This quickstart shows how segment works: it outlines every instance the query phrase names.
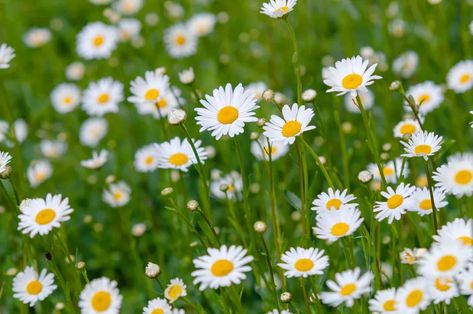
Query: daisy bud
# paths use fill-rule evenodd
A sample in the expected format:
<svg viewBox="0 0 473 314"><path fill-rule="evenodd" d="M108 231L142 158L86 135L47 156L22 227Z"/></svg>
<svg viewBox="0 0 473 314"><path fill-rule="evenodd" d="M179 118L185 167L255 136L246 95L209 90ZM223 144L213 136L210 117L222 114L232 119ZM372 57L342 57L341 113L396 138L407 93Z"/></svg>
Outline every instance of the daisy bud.
<svg viewBox="0 0 473 314"><path fill-rule="evenodd" d="M289 303L291 301L292 297L291 293L289 292L283 292L280 297L281 301L284 303Z"/></svg>
<svg viewBox="0 0 473 314"><path fill-rule="evenodd" d="M65 307L64 303L60 302L55 305L55 309L56 311L60 311L64 309Z"/></svg>
<svg viewBox="0 0 473 314"><path fill-rule="evenodd" d="M139 237L143 235L146 230L147 229L146 224L142 223L137 223L132 226L132 235L136 237Z"/></svg>
<svg viewBox="0 0 473 314"><path fill-rule="evenodd" d="M260 187L259 183L252 183L250 186L250 192L254 194L255 194L259 193L260 189Z"/></svg>
<svg viewBox="0 0 473 314"><path fill-rule="evenodd" d="M316 98L317 94L317 92L313 89L306 89L302 94L302 99L306 102L311 102Z"/></svg>
<svg viewBox="0 0 473 314"><path fill-rule="evenodd" d="M9 178L12 172L12 168L8 165L6 166L5 166L3 171L0 173L0 177L1 179L5 179Z"/></svg>
<svg viewBox="0 0 473 314"><path fill-rule="evenodd" d="M154 12L146 14L145 19L145 23L149 26L155 26L159 21L159 16L155 13Z"/></svg>
<svg viewBox="0 0 473 314"><path fill-rule="evenodd" d="M173 193L173 191L174 191L172 187L166 187L161 191L161 195L163 196L167 196Z"/></svg>
<svg viewBox="0 0 473 314"><path fill-rule="evenodd" d="M85 215L83 219L83 222L86 224L88 224L92 222L93 220L93 219L92 215Z"/></svg>
<svg viewBox="0 0 473 314"><path fill-rule="evenodd" d="M257 132L251 132L250 137L251 141L252 139L253 141L258 139L259 137L259 133Z"/></svg>
<svg viewBox="0 0 473 314"><path fill-rule="evenodd" d="M194 241L190 243L190 247L192 248L198 246L199 244L199 242L198 241Z"/></svg>
<svg viewBox="0 0 473 314"><path fill-rule="evenodd" d="M0 206L0 214L6 213L4 212L6 211L4 206Z"/></svg>
<svg viewBox="0 0 473 314"><path fill-rule="evenodd" d="M323 156L319 156L319 158L318 158L320 163L323 165L327 164L326 163L326 158Z"/></svg>
<svg viewBox="0 0 473 314"><path fill-rule="evenodd" d="M193 83L193 82L195 78L194 71L192 67L189 68L178 73L179 79L181 83L187 85Z"/></svg>
<svg viewBox="0 0 473 314"><path fill-rule="evenodd" d="M254 230L259 233L262 233L266 231L267 227L266 223L262 221L256 221L254 224Z"/></svg>
<svg viewBox="0 0 473 314"><path fill-rule="evenodd" d="M11 276L12 276L16 275L17 271L17 269L13 267L8 269L7 268L6 275Z"/></svg>
<svg viewBox="0 0 473 314"><path fill-rule="evenodd" d="M210 174L212 179L215 180L219 179L221 177L221 173L220 170L216 169L212 169Z"/></svg>
<svg viewBox="0 0 473 314"><path fill-rule="evenodd" d="M257 125L257 126L261 127L265 125L266 121L264 118L259 118L261 119L258 119L256 123Z"/></svg>
<svg viewBox="0 0 473 314"><path fill-rule="evenodd" d="M301 216L300 212L297 211L293 211L291 214L291 216L292 220L296 221L300 221L301 217Z"/></svg>
<svg viewBox="0 0 473 314"><path fill-rule="evenodd" d="M384 160L388 160L390 156L389 155L387 152L384 152L380 154L381 159Z"/></svg>
<svg viewBox="0 0 473 314"><path fill-rule="evenodd" d="M392 148L392 144L390 143L384 143L382 147L383 150L386 151L390 151Z"/></svg>
<svg viewBox="0 0 473 314"><path fill-rule="evenodd" d="M392 91L398 90L399 89L401 85L400 81L396 81L398 80L394 81L390 84L389 89Z"/></svg>
<svg viewBox="0 0 473 314"><path fill-rule="evenodd" d="M189 200L187 203L187 208L191 211L193 211L197 209L199 205L198 201L196 200Z"/></svg>
<svg viewBox="0 0 473 314"><path fill-rule="evenodd" d="M169 124L173 125L177 125L183 123L186 119L187 115L185 111L181 109L175 109L171 111L168 116L168 120Z"/></svg>
<svg viewBox="0 0 473 314"><path fill-rule="evenodd" d="M278 93L275 93L274 97L274 101L278 104L282 105L286 101L286 97L282 93L276 92Z"/></svg>
<svg viewBox="0 0 473 314"><path fill-rule="evenodd" d="M114 175L110 175L108 176L107 176L105 181L106 181L107 184L110 184L114 182L116 178Z"/></svg>
<svg viewBox="0 0 473 314"><path fill-rule="evenodd" d="M81 270L85 268L86 267L86 263L83 261L79 261L78 263L77 261L76 268L79 270Z"/></svg>
<svg viewBox="0 0 473 314"><path fill-rule="evenodd" d="M365 59L369 59L374 56L375 52L373 48L368 46L366 47L362 47L360 50L360 55Z"/></svg>
<svg viewBox="0 0 473 314"><path fill-rule="evenodd" d="M148 262L148 263L145 268L145 273L147 277L152 278L156 278L160 273L160 269L159 265L151 262Z"/></svg>
<svg viewBox="0 0 473 314"><path fill-rule="evenodd" d="M370 185L370 188L374 191L380 191L382 186L380 181L372 181Z"/></svg>
<svg viewBox="0 0 473 314"><path fill-rule="evenodd" d="M348 134L352 132L353 128L352 124L349 122L343 122L341 126L343 133Z"/></svg>
<svg viewBox="0 0 473 314"><path fill-rule="evenodd" d="M94 231L98 233L101 233L103 230L103 224L99 223L95 223L97 224L94 224Z"/></svg>
<svg viewBox="0 0 473 314"><path fill-rule="evenodd" d="M225 192L227 192L229 188L230 187L226 184L223 184L219 186L220 191Z"/></svg>
<svg viewBox="0 0 473 314"><path fill-rule="evenodd" d="M205 150L207 154L207 157L210 159L214 157L215 157L216 153L216 151L214 147L212 146L207 146L206 145Z"/></svg>
<svg viewBox="0 0 473 314"><path fill-rule="evenodd" d="M268 102L272 101L274 97L274 91L270 89L269 89L265 91L264 91L262 96L265 101Z"/></svg>
<svg viewBox="0 0 473 314"><path fill-rule="evenodd" d="M97 177L94 175L89 175L87 178L87 182L90 184L96 184L97 182Z"/></svg>
<svg viewBox="0 0 473 314"><path fill-rule="evenodd" d="M181 177L179 171L175 170L172 170L171 173L171 180L172 182L176 182L179 181L180 177Z"/></svg>
<svg viewBox="0 0 473 314"><path fill-rule="evenodd" d="M358 180L363 183L367 183L371 180L373 176L372 175L369 171L365 170L361 171L360 171L358 175Z"/></svg>
<svg viewBox="0 0 473 314"><path fill-rule="evenodd" d="M73 81L80 80L83 78L85 71L85 67L83 63L79 62L72 62L66 69L66 77L70 80L75 80Z"/></svg>

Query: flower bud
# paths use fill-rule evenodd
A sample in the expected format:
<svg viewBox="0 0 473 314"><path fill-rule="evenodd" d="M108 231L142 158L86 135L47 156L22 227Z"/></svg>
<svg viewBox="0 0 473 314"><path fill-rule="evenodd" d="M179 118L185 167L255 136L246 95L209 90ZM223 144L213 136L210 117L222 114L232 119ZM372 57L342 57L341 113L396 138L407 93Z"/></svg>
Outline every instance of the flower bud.
<svg viewBox="0 0 473 314"><path fill-rule="evenodd" d="M267 227L266 223L262 221L256 221L254 224L254 230L259 233L262 233L266 231Z"/></svg>
<svg viewBox="0 0 473 314"><path fill-rule="evenodd" d="M363 183L367 183L371 180L373 176L372 175L369 171L365 170L361 171L360 171L358 175L358 180Z"/></svg>
<svg viewBox="0 0 473 314"><path fill-rule="evenodd" d="M178 73L179 79L181 83L187 85L193 83L195 76L194 71L192 67L189 68Z"/></svg>
<svg viewBox="0 0 473 314"><path fill-rule="evenodd" d="M148 263L145 268L145 273L147 277L152 278L156 278L160 273L160 269L159 265L151 262L148 262Z"/></svg>
<svg viewBox="0 0 473 314"><path fill-rule="evenodd" d="M177 125L183 123L186 119L187 115L185 111L181 109L174 109L169 113L168 118L168 123L172 125Z"/></svg>
<svg viewBox="0 0 473 314"><path fill-rule="evenodd" d="M197 200L189 200L187 203L187 208L191 211L192 211L196 210L199 206L199 204Z"/></svg>
<svg viewBox="0 0 473 314"><path fill-rule="evenodd" d="M392 91L398 90L399 89L401 85L400 81L396 81L398 80L394 81L390 84L389 89Z"/></svg>
<svg viewBox="0 0 473 314"><path fill-rule="evenodd" d="M280 297L281 301L284 303L289 303L292 299L292 294L289 292L283 292Z"/></svg>
<svg viewBox="0 0 473 314"><path fill-rule="evenodd" d="M272 101L274 97L274 91L270 89L269 89L265 91L264 91L262 96L265 101L268 102Z"/></svg>
<svg viewBox="0 0 473 314"><path fill-rule="evenodd" d="M161 191L161 195L163 196L167 196L173 193L174 191L172 187L166 187Z"/></svg>
<svg viewBox="0 0 473 314"><path fill-rule="evenodd" d="M302 93L302 97L303 101L307 102L311 102L316 98L317 94L317 92L313 89L307 89Z"/></svg>

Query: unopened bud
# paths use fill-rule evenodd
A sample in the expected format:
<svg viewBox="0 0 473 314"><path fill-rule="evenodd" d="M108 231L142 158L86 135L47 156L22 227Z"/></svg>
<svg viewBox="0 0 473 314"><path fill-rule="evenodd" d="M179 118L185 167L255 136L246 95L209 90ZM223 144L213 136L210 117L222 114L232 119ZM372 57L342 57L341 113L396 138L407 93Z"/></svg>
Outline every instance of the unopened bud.
<svg viewBox="0 0 473 314"><path fill-rule="evenodd" d="M197 209L199 205L198 201L196 200L189 200L187 203L187 208L191 211L193 211Z"/></svg>
<svg viewBox="0 0 473 314"><path fill-rule="evenodd" d="M181 109L175 109L171 111L168 116L168 123L172 125L177 125L183 123L186 119L187 115L185 111Z"/></svg>
<svg viewBox="0 0 473 314"><path fill-rule="evenodd" d="M250 139L254 141L255 139L256 141L259 137L259 133L255 132L251 132L250 137Z"/></svg>
<svg viewBox="0 0 473 314"><path fill-rule="evenodd" d="M173 191L174 191L172 187L166 187L161 191L161 195L163 196L167 196L173 193Z"/></svg>
<svg viewBox="0 0 473 314"><path fill-rule="evenodd" d="M389 89L392 91L398 90L399 89L401 85L400 81L394 81L390 84Z"/></svg>
<svg viewBox="0 0 473 314"><path fill-rule="evenodd" d="M159 265L151 262L148 262L148 263L145 268L145 273L147 277L152 278L156 278L160 273L160 269Z"/></svg>
<svg viewBox="0 0 473 314"><path fill-rule="evenodd" d="M270 89L269 89L265 91L264 91L262 96L265 101L269 102L273 100L274 96L274 91Z"/></svg>
<svg viewBox="0 0 473 314"><path fill-rule="evenodd" d="M229 188L230 187L226 184L221 184L219 187L220 191L225 192L227 192Z"/></svg>
<svg viewBox="0 0 473 314"><path fill-rule="evenodd" d="M364 170L360 172L359 172L358 176L358 180L363 183L367 183L367 182L371 181L372 177L373 177L371 173L369 171L365 170Z"/></svg>
<svg viewBox="0 0 473 314"><path fill-rule="evenodd" d="M306 102L311 102L316 98L317 94L317 92L313 89L306 89L302 94L302 99Z"/></svg>
<svg viewBox="0 0 473 314"><path fill-rule="evenodd" d="M4 169L0 174L0 178L3 179L8 179L10 176L12 172L12 170L11 166L7 165L7 167L6 165Z"/></svg>
<svg viewBox="0 0 473 314"><path fill-rule="evenodd" d="M266 121L264 118L260 118L259 120L258 118L256 125L257 123L257 126L261 127L265 125Z"/></svg>
<svg viewBox="0 0 473 314"><path fill-rule="evenodd" d="M289 303L292 299L292 294L289 292L283 292L280 297L281 301L284 303Z"/></svg>
<svg viewBox="0 0 473 314"><path fill-rule="evenodd" d="M194 71L192 67L189 68L189 69L181 71L178 75L179 77L180 82L187 85L192 83L193 82L195 78Z"/></svg>
<svg viewBox="0 0 473 314"><path fill-rule="evenodd" d="M78 263L77 261L76 268L79 270L81 270L85 268L86 267L86 263L83 261L79 261Z"/></svg>
<svg viewBox="0 0 473 314"><path fill-rule="evenodd" d="M266 231L267 227L266 223L262 221L256 221L254 224L254 230L259 233L262 233Z"/></svg>

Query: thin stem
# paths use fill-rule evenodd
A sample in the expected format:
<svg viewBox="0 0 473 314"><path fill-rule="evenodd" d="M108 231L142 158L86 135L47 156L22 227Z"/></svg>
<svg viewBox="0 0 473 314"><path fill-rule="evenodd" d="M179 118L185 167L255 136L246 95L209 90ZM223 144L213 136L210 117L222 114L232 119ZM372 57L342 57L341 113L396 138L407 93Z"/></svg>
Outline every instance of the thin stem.
<svg viewBox="0 0 473 314"><path fill-rule="evenodd" d="M301 277L300 280L300 285L302 290L304 301L306 308L306 313L310 313L310 309L308 299L307 293L305 285L305 281L303 277Z"/></svg>
<svg viewBox="0 0 473 314"><path fill-rule="evenodd" d="M437 213L437 209L435 203L433 191L433 187L434 183L433 184L432 174L429 168L428 162L429 161L424 159L425 170L428 182L428 186L430 197L432 209L432 216L433 226L434 228L433 233L435 233L438 229Z"/></svg>
<svg viewBox="0 0 473 314"><path fill-rule="evenodd" d="M303 165L303 161L302 152L298 141L296 141L296 149L298 158L299 168L300 189L301 201L301 217L302 229L304 236L305 240L309 240L310 235L307 228L306 215L306 208L305 203L306 199L305 192L305 182L304 178L306 174L305 174Z"/></svg>
<svg viewBox="0 0 473 314"><path fill-rule="evenodd" d="M204 212L199 206L197 209L197 211L204 219L204 220L211 231L214 237L217 242L217 243L220 247L220 242L217 234L214 227L213 226L211 222Z"/></svg>
<svg viewBox="0 0 473 314"><path fill-rule="evenodd" d="M279 311L280 309L279 299L276 290L276 284L274 278L274 274L271 262L270 254L265 240L263 234L261 234L261 241L262 241L265 252L266 261L267 263L271 279L272 286L271 289L274 294L275 300L276 298L276 303Z"/></svg>
<svg viewBox="0 0 473 314"><path fill-rule="evenodd" d="M304 136L298 136L302 139L301 140L305 147L306 147L313 158L317 165L321 170L325 178L330 186L331 187L335 190L335 186L323 163L320 160L319 156L305 140L303 137Z"/></svg>
<svg viewBox="0 0 473 314"><path fill-rule="evenodd" d="M294 52L292 56L292 63L293 65L297 83L297 101L300 106L302 103L302 88L301 77L299 59L299 53L296 36L294 30L287 19L285 17L284 21L288 29L291 40L293 47Z"/></svg>
<svg viewBox="0 0 473 314"><path fill-rule="evenodd" d="M272 154L271 155L272 148L269 140L267 141L269 150L268 157L268 164L267 162L268 167L270 190L270 198L271 204L272 220L274 233L276 250L277 256L281 256L281 242L280 229L279 220L276 203L276 195L275 191L273 175ZM264 148L263 150L263 156L264 154Z"/></svg>

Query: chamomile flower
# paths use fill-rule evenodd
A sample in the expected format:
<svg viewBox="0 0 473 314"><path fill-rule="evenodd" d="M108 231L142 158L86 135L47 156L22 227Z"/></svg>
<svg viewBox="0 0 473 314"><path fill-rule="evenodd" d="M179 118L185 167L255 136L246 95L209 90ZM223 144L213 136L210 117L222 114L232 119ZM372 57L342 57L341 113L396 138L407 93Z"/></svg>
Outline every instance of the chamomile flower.
<svg viewBox="0 0 473 314"><path fill-rule="evenodd" d="M330 210L343 210L349 208L356 208L359 204L351 202L357 199L352 194L348 194L348 190L339 191L338 189L334 191L332 188L329 188L328 192L323 192L319 194L312 204L313 206L311 209L317 212L325 211Z"/></svg>
<svg viewBox="0 0 473 314"><path fill-rule="evenodd" d="M208 248L207 251L208 255L201 256L193 260L196 270L191 273L194 278L194 284L200 284L199 288L201 291L209 288L216 289L220 287L226 287L234 284L238 284L246 278L245 272L251 271L251 267L247 265L253 260L253 256L247 256L247 251L242 247L233 245L229 247L222 245L219 249L215 248Z"/></svg>
<svg viewBox="0 0 473 314"><path fill-rule="evenodd" d="M406 52L402 54L397 58L394 60L393 65L393 70L395 74L399 75L404 78L408 78L412 76L417 68L419 58L417 53L413 51L406 51Z"/></svg>
<svg viewBox="0 0 473 314"><path fill-rule="evenodd" d="M422 216L427 215L432 213L433 209L433 205L434 203L437 210L445 207L449 203L445 199L445 193L441 190L437 188L433 188L433 203L430 196L429 188L423 187L425 188L417 188L412 195L412 207L409 208L410 211L414 211L418 213L418 214Z"/></svg>
<svg viewBox="0 0 473 314"><path fill-rule="evenodd" d="M23 40L26 45L27 46L31 48L38 48L44 45L50 41L51 37L51 32L46 28L31 28L24 34L23 39Z"/></svg>
<svg viewBox="0 0 473 314"><path fill-rule="evenodd" d="M364 109L367 110L373 107L374 103L374 94L368 89L364 90L366 91L361 91L360 90L359 95L362 101ZM351 94L345 94L344 99L345 108L350 112L355 113L360 113L360 110L357 104L355 104L355 97Z"/></svg>
<svg viewBox="0 0 473 314"><path fill-rule="evenodd" d="M398 179L402 176L407 177L409 173L407 162L405 163L403 168L403 163L401 158L396 158L395 160L387 162L388 163L384 164L382 170L387 183L397 183ZM372 174L375 181L380 182L381 178L378 166L375 164L368 164L368 171Z"/></svg>
<svg viewBox="0 0 473 314"><path fill-rule="evenodd" d="M124 206L128 203L130 199L131 189L125 182L121 181L116 183L110 184L109 189L103 191L102 199L106 203L112 207L120 207Z"/></svg>
<svg viewBox="0 0 473 314"><path fill-rule="evenodd" d="M458 63L450 69L447 75L447 82L448 88L452 90L457 93L463 93L467 91L473 87L473 60L465 60L467 61L462 61Z"/></svg>
<svg viewBox="0 0 473 314"><path fill-rule="evenodd" d="M344 210L337 210L323 211L319 212L316 218L316 227L313 228L317 238L327 240L330 242L334 242L343 237L350 235L356 231L363 221L363 219L359 210L355 208L347 208Z"/></svg>
<svg viewBox="0 0 473 314"><path fill-rule="evenodd" d="M417 277L406 281L403 286L400 287L397 292L396 299L397 308L399 313L406 313L413 314L418 313L423 310L429 305L430 301L430 297L428 293L427 286L427 280L421 277Z"/></svg>
<svg viewBox="0 0 473 314"><path fill-rule="evenodd" d="M306 277L314 275L319 275L323 274L323 270L329 266L329 258L325 254L324 250L320 250L315 248L310 248L306 249L299 247L295 248L291 248L281 256L282 263L278 263L278 266L284 269L285 271L284 275L288 278L297 277Z"/></svg>
<svg viewBox="0 0 473 314"><path fill-rule="evenodd" d="M434 241L441 244L444 243L448 243L452 241L457 241L466 246L473 249L473 219L465 220L461 218L456 218L456 219L446 224L440 229L437 231L437 235L433 236Z"/></svg>
<svg viewBox="0 0 473 314"><path fill-rule="evenodd" d="M139 11L143 6L143 0L118 0L113 4L113 8L118 12L123 14L124 15L133 15L139 12Z"/></svg>
<svg viewBox="0 0 473 314"><path fill-rule="evenodd" d="M268 90L268 88L265 82L259 81L260 82L255 82L247 85L245 88L247 90L251 91L253 94L255 99L260 100L262 99L263 95L264 92Z"/></svg>
<svg viewBox="0 0 473 314"><path fill-rule="evenodd" d="M352 307L354 303L354 300L358 299L363 295L369 293L371 290L371 283L373 276L371 272L367 272L362 275L359 267L352 270L347 270L343 272L335 274L335 281L329 279L326 283L328 287L333 291L329 292L320 292L320 298L322 302L331 306L336 307L343 303L345 303L347 307Z"/></svg>
<svg viewBox="0 0 473 314"><path fill-rule="evenodd" d="M153 71L146 71L144 77L137 76L131 83L130 89L133 96L128 97L128 101L134 103L140 113L144 114L153 113L156 109L156 105L161 106L159 105L160 97L166 93L170 87L169 82L169 77L163 73L162 69L157 69Z"/></svg>
<svg viewBox="0 0 473 314"><path fill-rule="evenodd" d="M154 313L170 314L172 313L172 309L170 305L168 303L166 299L160 298L159 297L152 300L150 300L145 308L143 308L143 314L156 314Z"/></svg>
<svg viewBox="0 0 473 314"><path fill-rule="evenodd" d="M262 4L261 8L260 13L264 14L272 18L281 18L292 11L297 3L297 0L270 0L270 1Z"/></svg>
<svg viewBox="0 0 473 314"><path fill-rule="evenodd" d="M135 169L139 172L149 172L153 171L158 168L158 159L159 157L155 145L157 144L151 144L140 148L136 152L134 158L134 163Z"/></svg>
<svg viewBox="0 0 473 314"><path fill-rule="evenodd" d="M165 46L167 51L171 57L178 59L190 56L195 54L197 50L198 38L188 27L187 25L181 24L177 24L165 30L164 38Z"/></svg>
<svg viewBox="0 0 473 314"><path fill-rule="evenodd" d="M369 300L369 311L383 314L396 313L397 308L396 303L396 288L389 288L389 289L377 291L373 298Z"/></svg>
<svg viewBox="0 0 473 314"><path fill-rule="evenodd" d="M102 59L110 57L112 53L115 49L119 38L118 32L116 28L105 24L101 22L95 22L86 25L77 36L77 45L76 43L77 52L81 57L88 60L93 59Z"/></svg>
<svg viewBox="0 0 473 314"><path fill-rule="evenodd" d="M198 163L196 156L195 156L191 145L187 139L182 140L176 137L167 142L155 144L156 153L158 157L158 168L169 169L177 169L186 172L191 165ZM201 162L203 162L208 158L205 150L201 145L201 140L193 141L194 146Z"/></svg>
<svg viewBox="0 0 473 314"><path fill-rule="evenodd" d="M230 82L224 87L220 87L213 90L212 96L205 94L205 99L199 100L204 107L194 109L197 113L196 121L201 127L200 132L207 130L212 131L211 135L218 140L224 135L232 137L244 132L244 123L257 121L254 110L260 107L256 105L256 100L250 91L243 88L242 84L238 84L234 90Z"/></svg>
<svg viewBox="0 0 473 314"><path fill-rule="evenodd" d="M169 300L170 303L172 303L181 297L185 297L187 295L186 286L181 278L175 278L170 281L164 292L165 297Z"/></svg>
<svg viewBox="0 0 473 314"><path fill-rule="evenodd" d="M10 162L12 158L10 154L8 152L4 152L0 151L0 175L2 175L7 169Z"/></svg>
<svg viewBox="0 0 473 314"><path fill-rule="evenodd" d="M62 114L70 112L76 108L79 104L81 100L81 90L75 84L69 83L64 83L55 87L51 94L51 101L53 106L56 111Z"/></svg>
<svg viewBox="0 0 473 314"><path fill-rule="evenodd" d="M83 160L80 162L81 166L90 169L96 169L102 167L107 161L109 153L107 150L100 150L99 152L95 151L92 152L92 157L91 159Z"/></svg>
<svg viewBox="0 0 473 314"><path fill-rule="evenodd" d="M36 187L42 183L46 180L51 177L52 173L52 168L51 163L47 160L36 160L38 161L33 161L29 166L27 170L27 177L32 187Z"/></svg>
<svg viewBox="0 0 473 314"><path fill-rule="evenodd" d="M420 114L425 115L430 112L439 107L442 102L444 98L442 88L434 83L430 81L426 81L426 82L415 85L410 88L407 92L407 94L412 96L419 107L418 110ZM410 110L410 106L406 108Z"/></svg>
<svg viewBox="0 0 473 314"><path fill-rule="evenodd" d="M458 198L464 196L471 196L473 193L473 153L464 153L462 154L456 154L448 159L448 163L441 166L434 172L433 179L437 182L436 186L449 194L453 194Z"/></svg>
<svg viewBox="0 0 473 314"><path fill-rule="evenodd" d="M459 282L459 286L461 293L461 294L469 296L468 301L468 305L473 308L473 264L471 261L466 268L457 276Z"/></svg>
<svg viewBox="0 0 473 314"><path fill-rule="evenodd" d="M86 146L90 147L94 147L98 145L98 144L103 138L106 134L108 130L108 124L106 120L102 118L90 118L83 122L80 128L79 133L80 143Z"/></svg>
<svg viewBox="0 0 473 314"><path fill-rule="evenodd" d="M15 52L13 48L4 43L3 42L0 46L0 69L6 69L10 67L10 62L15 56Z"/></svg>
<svg viewBox="0 0 473 314"><path fill-rule="evenodd" d="M52 159L61 157L67 150L67 143L63 140L42 140L40 143L40 150L43 155L48 158Z"/></svg>
<svg viewBox="0 0 473 314"><path fill-rule="evenodd" d="M190 31L195 35L200 37L203 36L210 34L213 30L216 23L216 18L214 14L208 13L200 13L191 17L187 23L187 26Z"/></svg>
<svg viewBox="0 0 473 314"><path fill-rule="evenodd" d="M402 215L410 208L412 207L412 196L415 190L415 187L408 184L400 183L395 190L389 186L387 187L387 191L382 191L381 194L387 201L377 201L374 207L373 211L377 213L375 217L379 222L387 218L390 225L394 220L400 220Z"/></svg>
<svg viewBox="0 0 473 314"><path fill-rule="evenodd" d="M124 100L123 89L123 85L119 82L114 80L109 76L98 81L90 83L83 95L83 108L89 115L102 116L109 112L117 113L119 109L118 104Z"/></svg>
<svg viewBox="0 0 473 314"><path fill-rule="evenodd" d="M427 161L428 157L433 155L440 150L443 141L443 137L435 134L431 132L424 131L413 134L411 138L407 142L401 141L401 143L404 147L405 154L402 154L402 156L409 157L422 157Z"/></svg>
<svg viewBox="0 0 473 314"><path fill-rule="evenodd" d="M427 250L423 248L416 248L412 249L408 248L405 248L400 254L401 263L403 264L407 264L412 265L418 263L420 258L425 254Z"/></svg>
<svg viewBox="0 0 473 314"><path fill-rule="evenodd" d="M272 115L270 121L265 124L263 128L264 130L264 135L268 138L270 142L281 142L285 144L293 144L296 138L296 137L309 130L315 129L315 126L309 126L310 121L315 115L312 109L304 107L304 105L300 106L294 103L291 108L289 105L284 105L282 109L282 118L276 115Z"/></svg>
<svg viewBox="0 0 473 314"><path fill-rule="evenodd" d="M451 299L460 295L459 290L455 282L453 277L447 276L438 276L440 277L428 278L427 281L427 287L428 293L433 303L437 304L441 302L445 302L446 304L450 304Z"/></svg>
<svg viewBox="0 0 473 314"><path fill-rule="evenodd" d="M18 299L23 303L32 307L39 301L41 301L48 297L57 287L54 282L54 274L48 273L46 269L43 269L39 275L32 267L28 266L23 271L18 273L13 280L13 287L14 297Z"/></svg>
<svg viewBox="0 0 473 314"><path fill-rule="evenodd" d="M89 282L82 291L79 298L79 307L82 314L117 314L119 313L122 301L122 297L117 287L117 282L104 277L96 279Z"/></svg>
<svg viewBox="0 0 473 314"><path fill-rule="evenodd" d="M465 246L457 240L456 240L434 244L427 253L423 255L419 261L418 273L426 277L453 276L457 274L465 267L468 260L471 256L471 250L465 250Z"/></svg>
<svg viewBox="0 0 473 314"><path fill-rule="evenodd" d="M32 238L38 234L43 235L47 234L54 228L59 228L61 223L69 220L73 209L70 207L68 198L64 198L60 195L55 195L47 194L46 199L39 198L23 200L20 204L19 207L20 212L18 229L24 234L28 234Z"/></svg>
<svg viewBox="0 0 473 314"><path fill-rule="evenodd" d="M373 84L375 79L381 79L381 77L373 74L376 68L377 64L373 64L368 69L369 60L363 60L361 56L355 56L355 57L343 59L335 63L335 67L329 67L326 74L327 74L326 79L323 80L325 84L331 87L327 92L334 92L339 93L336 95L343 95L350 92L353 97L359 91L363 92L367 90L367 86Z"/></svg>
<svg viewBox="0 0 473 314"><path fill-rule="evenodd" d="M132 18L124 18L126 19L121 19L119 23L118 24L118 29L119 39L124 42L134 39L138 37L141 29L141 23L139 20Z"/></svg>
<svg viewBox="0 0 473 314"><path fill-rule="evenodd" d="M210 188L213 196L219 199L226 199L227 197L230 199L240 199L243 186L241 175L237 171L233 171L228 174L212 181ZM221 186L225 186L227 187L226 191L222 191Z"/></svg>
<svg viewBox="0 0 473 314"><path fill-rule="evenodd" d="M288 145L281 142L274 142L269 145L268 140L265 136L260 136L259 140L251 142L251 153L259 160L269 160L269 156L271 156L271 160L274 161L280 158L285 155L289 149Z"/></svg>
<svg viewBox="0 0 473 314"><path fill-rule="evenodd" d="M417 120L413 119L406 119L401 121L394 127L393 132L395 137L398 138L407 138L421 131L421 129L420 125Z"/></svg>
<svg viewBox="0 0 473 314"><path fill-rule="evenodd" d="M85 65L81 62L76 61L68 65L65 70L65 74L68 80L77 81L82 79L84 75L85 71Z"/></svg>

